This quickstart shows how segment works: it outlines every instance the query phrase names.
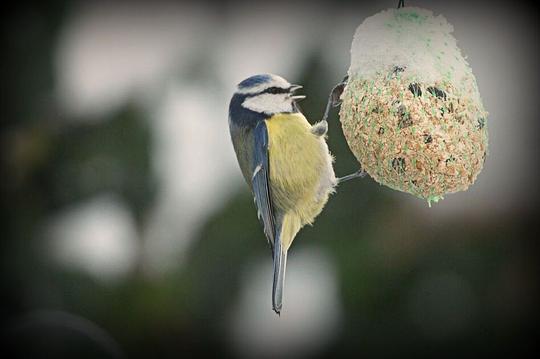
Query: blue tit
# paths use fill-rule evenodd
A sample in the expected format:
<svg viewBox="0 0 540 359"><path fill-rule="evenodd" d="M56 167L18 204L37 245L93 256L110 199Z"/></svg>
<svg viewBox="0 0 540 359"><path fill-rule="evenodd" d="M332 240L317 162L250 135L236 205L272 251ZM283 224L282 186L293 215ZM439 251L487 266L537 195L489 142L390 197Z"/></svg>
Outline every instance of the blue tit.
<svg viewBox="0 0 540 359"><path fill-rule="evenodd" d="M254 196L255 202L264 231L273 253L273 281L272 302L273 310L279 314L282 308L283 290L287 258L287 253L296 235L303 226L311 224L324 207L338 182L335 176L332 164L333 160L325 140L325 136L328 129L326 119L312 126L300 111L296 101L306 97L293 93L302 86L291 84L280 76L269 74L262 74L250 77L239 83L230 103L229 112L229 124L232 141L242 173Z"/></svg>

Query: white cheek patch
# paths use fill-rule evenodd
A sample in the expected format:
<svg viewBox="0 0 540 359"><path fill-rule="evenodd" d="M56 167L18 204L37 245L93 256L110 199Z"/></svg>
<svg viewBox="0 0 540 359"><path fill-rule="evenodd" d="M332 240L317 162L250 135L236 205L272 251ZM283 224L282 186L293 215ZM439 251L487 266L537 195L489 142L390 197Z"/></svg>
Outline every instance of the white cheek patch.
<svg viewBox="0 0 540 359"><path fill-rule="evenodd" d="M288 94L262 94L252 97L248 97L242 104L243 107L256 112L260 113L271 114L287 112L292 112L292 102Z"/></svg>

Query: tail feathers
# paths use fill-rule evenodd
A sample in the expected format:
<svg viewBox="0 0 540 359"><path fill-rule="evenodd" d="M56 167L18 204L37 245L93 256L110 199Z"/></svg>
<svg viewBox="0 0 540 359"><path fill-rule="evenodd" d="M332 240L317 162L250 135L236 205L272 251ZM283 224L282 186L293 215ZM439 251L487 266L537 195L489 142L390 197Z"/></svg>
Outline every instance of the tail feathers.
<svg viewBox="0 0 540 359"><path fill-rule="evenodd" d="M286 267L287 257L287 250L283 247L281 239L281 234L275 237L273 259L274 270L273 285L272 300L273 310L279 315L281 311L282 307L282 303L284 286Z"/></svg>

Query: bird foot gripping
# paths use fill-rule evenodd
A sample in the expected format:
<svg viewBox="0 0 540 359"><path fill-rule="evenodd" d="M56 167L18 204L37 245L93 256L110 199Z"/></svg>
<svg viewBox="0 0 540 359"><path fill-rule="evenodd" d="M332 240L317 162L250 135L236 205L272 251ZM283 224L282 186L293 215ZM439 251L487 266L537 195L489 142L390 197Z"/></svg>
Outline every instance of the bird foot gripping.
<svg viewBox="0 0 540 359"><path fill-rule="evenodd" d="M341 103L341 96L348 81L348 76L345 76L342 81L335 86L334 87L331 91L328 99L325 111L322 121L327 121L331 107L332 108L338 107Z"/></svg>
<svg viewBox="0 0 540 359"><path fill-rule="evenodd" d="M362 178L366 176L368 174L362 169L359 170L349 175L344 176L337 179L337 185L339 185L344 182L348 181L352 179L358 178Z"/></svg>
<svg viewBox="0 0 540 359"><path fill-rule="evenodd" d="M347 84L348 80L348 76L345 76L342 81L335 86L331 91L328 99L324 115L322 120L313 127L312 131L314 131L316 126L321 126L319 125L325 124L325 129L327 130L328 126L327 121L331 108L337 107L341 105L341 96ZM361 168L359 170L351 174L341 177L337 179L337 185L356 178L361 178L365 177L367 173ZM324 134L326 134L325 130Z"/></svg>
<svg viewBox="0 0 540 359"><path fill-rule="evenodd" d="M328 125L327 121L331 108L337 107L342 103L340 98L347 83L348 77L349 76L345 76L343 80L333 88L329 96L324 114L322 120L313 126L312 127L311 132L319 137L326 135L328 130Z"/></svg>

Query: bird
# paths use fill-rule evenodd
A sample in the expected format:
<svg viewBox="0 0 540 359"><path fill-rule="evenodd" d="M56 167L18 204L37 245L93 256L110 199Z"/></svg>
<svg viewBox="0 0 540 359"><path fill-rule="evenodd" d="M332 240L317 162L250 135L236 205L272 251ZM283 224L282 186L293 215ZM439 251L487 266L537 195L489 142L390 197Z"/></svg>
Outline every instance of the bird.
<svg viewBox="0 0 540 359"><path fill-rule="evenodd" d="M306 97L294 93L303 86L291 84L281 76L271 74L257 74L242 81L238 84L229 104L229 126L232 143L243 176L253 194L258 216L271 249L273 260L272 308L279 316L282 310L285 275L288 251L295 237L302 227L312 223L321 212L340 181L335 175L333 168L333 159L326 142L328 124L326 120L327 112L323 120L311 125L299 109L298 102ZM359 174L354 174L342 179L346 180L360 176Z"/></svg>

